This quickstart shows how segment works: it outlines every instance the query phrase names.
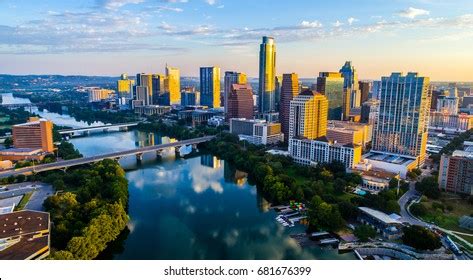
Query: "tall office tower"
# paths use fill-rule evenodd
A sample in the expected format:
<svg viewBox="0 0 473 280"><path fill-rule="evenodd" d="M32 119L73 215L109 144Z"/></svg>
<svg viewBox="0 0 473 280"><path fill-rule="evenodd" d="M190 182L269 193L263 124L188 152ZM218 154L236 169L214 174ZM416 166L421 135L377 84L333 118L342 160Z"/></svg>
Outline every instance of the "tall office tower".
<svg viewBox="0 0 473 280"><path fill-rule="evenodd" d="M342 120L343 111L342 106L348 102L345 102L346 96L344 88L344 79L341 73L335 72L321 72L317 80L317 92L322 94L326 96L328 100L329 104L329 108L328 117L331 120Z"/></svg>
<svg viewBox="0 0 473 280"><path fill-rule="evenodd" d="M367 101L368 101L371 89L371 82L367 81L359 81L359 88L361 96L361 104L362 104Z"/></svg>
<svg viewBox="0 0 473 280"><path fill-rule="evenodd" d="M339 71L342 75L344 79L344 88L350 90L350 108L354 108L362 106L361 105L361 94L359 89L358 78L357 72L353 65L351 61L347 61L344 65Z"/></svg>
<svg viewBox="0 0 473 280"><path fill-rule="evenodd" d="M247 83L247 77L245 73L234 72L226 71L224 77L224 92L223 105L226 113L228 112L227 107L228 107L227 100L228 102L228 97L231 92L231 89L233 84L238 84L243 85Z"/></svg>
<svg viewBox="0 0 473 280"><path fill-rule="evenodd" d="M276 74L275 81L275 110L279 112L281 99L281 95L282 81L283 77L281 76L277 76Z"/></svg>
<svg viewBox="0 0 473 280"><path fill-rule="evenodd" d="M171 105L168 84L168 79L165 75L161 74L154 74L152 78L152 100L153 104L161 105L165 106L169 106Z"/></svg>
<svg viewBox="0 0 473 280"><path fill-rule="evenodd" d="M427 136L430 103L429 78L425 77L421 77L416 73L408 73L405 77L400 73L392 73L390 77L383 77L382 81L379 111L373 134L373 142L372 149L376 151L392 154L397 154L414 158L419 166L423 164L426 152Z"/></svg>
<svg viewBox="0 0 473 280"><path fill-rule="evenodd" d="M137 73L136 76L136 86L140 86L141 84L141 77L142 73Z"/></svg>
<svg viewBox="0 0 473 280"><path fill-rule="evenodd" d="M328 102L327 98L323 95L310 90L306 90L295 97L290 103L289 130L289 139L293 138L306 139L316 139L326 135L327 127Z"/></svg>
<svg viewBox="0 0 473 280"><path fill-rule="evenodd" d="M133 87L135 83L135 81L128 78L127 74L122 74L120 79L117 82L117 92L119 97L125 97L132 98L133 92Z"/></svg>
<svg viewBox="0 0 473 280"><path fill-rule="evenodd" d="M184 87L182 91L181 92L181 106L193 106L200 105L200 92L198 91L196 91L195 87Z"/></svg>
<svg viewBox="0 0 473 280"><path fill-rule="evenodd" d="M275 97L275 74L276 68L276 46L273 38L264 36L262 43L260 46L259 63L259 88L258 92L259 98L259 113L266 113L275 111L275 106L276 102Z"/></svg>
<svg viewBox="0 0 473 280"><path fill-rule="evenodd" d="M51 121L44 119L31 118L27 123L15 125L12 127L13 141L13 145L17 148L37 149L41 149L45 152L54 152L53 135L53 124Z"/></svg>
<svg viewBox="0 0 473 280"><path fill-rule="evenodd" d="M175 67L171 67L166 65L166 69L165 74L167 77L167 85L169 93L170 103L172 105L179 105L180 103L180 71L179 69Z"/></svg>
<svg viewBox="0 0 473 280"><path fill-rule="evenodd" d="M370 95L371 95L370 97L371 99L375 99L379 100L381 92L381 81L373 81L373 82Z"/></svg>
<svg viewBox="0 0 473 280"><path fill-rule="evenodd" d="M299 93L299 84L298 75L294 73L289 74L283 74L282 79L281 96L281 100L279 108L280 115L279 115L282 131L284 134L285 141L287 141L289 137L289 127L290 107L290 103Z"/></svg>
<svg viewBox="0 0 473 280"><path fill-rule="evenodd" d="M431 91L432 96L431 99L431 110L437 110L437 106L438 100L444 93L444 91L435 89L432 88Z"/></svg>
<svg viewBox="0 0 473 280"><path fill-rule="evenodd" d="M146 86L137 86L135 87L136 95L136 100L141 101L141 105L145 106L150 105L151 105L151 101L150 99L151 97L149 93L149 88Z"/></svg>
<svg viewBox="0 0 473 280"><path fill-rule="evenodd" d="M248 85L233 84L232 89L228 97L228 109L226 116L227 121L232 118L238 118L253 119L253 92L251 86L247 84Z"/></svg>
<svg viewBox="0 0 473 280"><path fill-rule="evenodd" d="M220 108L220 67L200 67L200 83L201 101L201 105L207 106L211 108Z"/></svg>
<svg viewBox="0 0 473 280"><path fill-rule="evenodd" d="M142 73L140 76L140 86L143 87L147 87L147 91L148 95L149 95L147 99L148 101L149 102L144 105L149 105L153 104L153 95L152 97L153 91L153 84L152 79L153 81L153 75L151 74L146 74Z"/></svg>

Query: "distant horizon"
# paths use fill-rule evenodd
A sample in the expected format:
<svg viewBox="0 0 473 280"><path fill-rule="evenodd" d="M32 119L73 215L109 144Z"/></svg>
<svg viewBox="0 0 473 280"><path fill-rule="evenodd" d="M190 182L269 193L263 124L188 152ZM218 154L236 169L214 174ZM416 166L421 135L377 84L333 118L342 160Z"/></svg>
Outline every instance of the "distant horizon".
<svg viewBox="0 0 473 280"><path fill-rule="evenodd" d="M121 73L117 75L95 75L73 74L18 74L0 73L0 76L52 76L75 77L89 77L112 78L120 78L120 74L127 74L129 78L131 77L135 78L137 73L133 74L127 73ZM473 85L473 81L467 81L445 80L434 80L430 79L430 83L472 83ZM359 81L378 81L381 79L373 79L358 77ZM316 81L317 77L299 77L299 80L310 80L312 79ZM195 76L181 75L181 79L184 78L190 78L199 79L199 76ZM246 78L253 80L258 80L258 77L253 77L249 76ZM424 77L429 77L420 73L418 73ZM221 79L223 82L223 75L221 75ZM407 72L402 72L403 74L407 74ZM279 75L287 74L288 73L283 73ZM386 77L387 75L379 77ZM147 73L146 71L141 73ZM394 73L396 72L391 72ZM150 73L153 74L155 73Z"/></svg>

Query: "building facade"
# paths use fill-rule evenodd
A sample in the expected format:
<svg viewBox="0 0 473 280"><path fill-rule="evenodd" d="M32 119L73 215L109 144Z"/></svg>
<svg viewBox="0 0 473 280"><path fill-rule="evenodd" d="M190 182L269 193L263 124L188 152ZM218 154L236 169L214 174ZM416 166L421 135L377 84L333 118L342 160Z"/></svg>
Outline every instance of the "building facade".
<svg viewBox="0 0 473 280"><path fill-rule="evenodd" d="M201 105L207 106L210 108L220 108L220 68L216 67L200 67L200 83L201 101Z"/></svg>
<svg viewBox="0 0 473 280"><path fill-rule="evenodd" d="M120 98L121 97L132 98L133 96L133 86L135 85L135 81L128 78L127 74L122 74L120 79L117 82L117 92Z"/></svg>
<svg viewBox="0 0 473 280"><path fill-rule="evenodd" d="M88 91L88 101L89 103L94 102L99 102L106 99L110 98L114 93L114 91L112 90L96 88L89 88Z"/></svg>
<svg viewBox="0 0 473 280"><path fill-rule="evenodd" d="M276 47L275 43L274 38L265 36L260 46L259 61L259 88L258 92L259 98L259 112L263 114L266 113L275 111L276 100L275 99L276 58Z"/></svg>
<svg viewBox="0 0 473 280"><path fill-rule="evenodd" d="M181 91L180 80L180 72L179 68L173 67L166 65L165 72L166 77L167 79L167 83L166 87L169 93L170 105L179 105L180 103L180 95Z"/></svg>
<svg viewBox="0 0 473 280"><path fill-rule="evenodd" d="M461 151L456 151L451 155L447 155L443 154L441 157L441 161L439 167L439 176L438 181L440 190L448 192L470 195L473 195L473 155L471 152Z"/></svg>
<svg viewBox="0 0 473 280"><path fill-rule="evenodd" d="M230 119L230 132L239 136L240 140L248 141L249 143L257 145L271 145L276 144L283 141L284 137L281 131L281 127L280 123L269 123L264 120L250 120L241 118L239 119L233 118L235 119Z"/></svg>
<svg viewBox="0 0 473 280"><path fill-rule="evenodd" d="M458 114L452 115L447 112L431 112L429 120L429 130L433 130L442 131L449 133L459 133L464 132L473 128L473 115L463 114Z"/></svg>
<svg viewBox="0 0 473 280"><path fill-rule="evenodd" d="M232 118L240 118L253 119L253 92L250 85L232 84L231 91L227 98L227 105L228 109L227 110L226 119L228 120Z"/></svg>
<svg viewBox="0 0 473 280"><path fill-rule="evenodd" d="M224 75L224 91L223 100L221 100L225 110L225 113L227 113L228 101L228 97L232 90L232 85L234 84L238 84L242 85L247 84L247 77L245 73L226 71Z"/></svg>
<svg viewBox="0 0 473 280"><path fill-rule="evenodd" d="M344 89L344 85L345 81L341 73L335 72L321 72L317 80L317 92L322 94L326 96L328 100L329 105L328 118L331 120L342 120L343 113L344 101L346 98L346 90Z"/></svg>
<svg viewBox="0 0 473 280"><path fill-rule="evenodd" d="M383 77L381 91L379 113L374 128L372 149L375 151L396 154L411 157L417 160L418 165L422 165L424 161L426 153L427 135L430 104L429 78L425 77L421 77L416 73L408 73L405 77L400 73L394 73L389 77Z"/></svg>
<svg viewBox="0 0 473 280"><path fill-rule="evenodd" d="M289 123L289 134L288 138L300 138L315 139L326 135L327 123L328 101L325 96L310 90L306 90L298 95L290 102Z"/></svg>
<svg viewBox="0 0 473 280"><path fill-rule="evenodd" d="M299 94L299 82L298 75L294 73L289 74L283 74L282 80L281 95L281 99L279 109L280 115L279 113L279 118L286 143L289 138L289 130L290 108L290 104L293 99Z"/></svg>
<svg viewBox="0 0 473 280"><path fill-rule="evenodd" d="M41 149L45 152L54 152L53 133L53 123L45 119L32 119L29 122L22 124L15 125L12 127L13 141L15 148L20 148Z"/></svg>

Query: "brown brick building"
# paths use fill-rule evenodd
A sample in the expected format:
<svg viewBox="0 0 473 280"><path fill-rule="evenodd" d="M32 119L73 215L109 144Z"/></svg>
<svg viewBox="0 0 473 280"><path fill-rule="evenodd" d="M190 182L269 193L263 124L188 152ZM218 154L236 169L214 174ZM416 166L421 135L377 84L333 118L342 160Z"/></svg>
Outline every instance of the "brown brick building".
<svg viewBox="0 0 473 280"><path fill-rule="evenodd" d="M251 86L247 85L233 84L231 88L231 91L228 97L228 107L226 116L226 120L233 118L240 118L253 119L253 92Z"/></svg>

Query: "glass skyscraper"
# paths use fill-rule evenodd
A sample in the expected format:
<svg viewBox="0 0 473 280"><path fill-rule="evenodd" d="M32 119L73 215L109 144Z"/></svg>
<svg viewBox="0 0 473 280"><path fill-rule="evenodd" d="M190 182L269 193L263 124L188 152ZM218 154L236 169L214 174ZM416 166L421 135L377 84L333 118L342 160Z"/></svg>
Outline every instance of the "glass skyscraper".
<svg viewBox="0 0 473 280"><path fill-rule="evenodd" d="M207 106L211 108L220 108L220 68L216 67L201 67L200 70L201 105Z"/></svg>
<svg viewBox="0 0 473 280"><path fill-rule="evenodd" d="M374 128L372 149L375 151L409 156L418 159L419 166L425 160L429 112L430 107L429 78L425 77L421 77L416 73L408 73L405 77L400 73L394 73L389 77L383 77L381 82L380 103L378 116Z"/></svg>
<svg viewBox="0 0 473 280"><path fill-rule="evenodd" d="M341 73L335 72L321 72L317 80L317 92L325 95L328 100L329 111L328 112L328 120L342 120L344 100L345 93L344 84L344 79Z"/></svg>
<svg viewBox="0 0 473 280"><path fill-rule="evenodd" d="M275 82L276 48L274 38L265 36L261 45L260 45L259 68L259 92L258 90L259 98L259 112L262 113L274 112L276 109Z"/></svg>
<svg viewBox="0 0 473 280"><path fill-rule="evenodd" d="M224 77L224 93L223 104L226 114L228 111L228 97L230 94L232 90L232 85L235 84L244 85L242 84L247 84L247 77L245 73L226 71Z"/></svg>

